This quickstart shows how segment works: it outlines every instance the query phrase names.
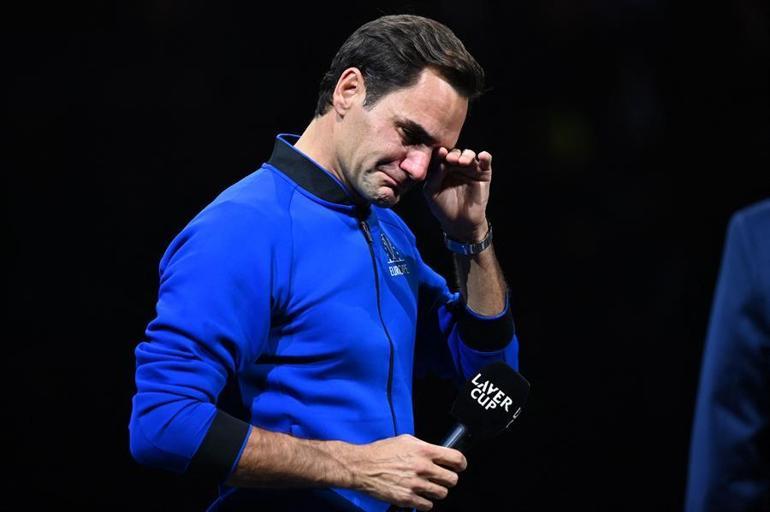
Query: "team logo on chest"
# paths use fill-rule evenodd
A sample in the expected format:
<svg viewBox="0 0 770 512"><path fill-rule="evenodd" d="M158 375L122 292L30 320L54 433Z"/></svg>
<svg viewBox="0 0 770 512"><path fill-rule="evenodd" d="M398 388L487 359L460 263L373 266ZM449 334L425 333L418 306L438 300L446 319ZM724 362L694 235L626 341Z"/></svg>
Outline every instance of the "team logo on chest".
<svg viewBox="0 0 770 512"><path fill-rule="evenodd" d="M406 262L390 239L383 233L382 233L380 237L383 247L388 256L388 264L389 272L392 277L408 274L410 272Z"/></svg>

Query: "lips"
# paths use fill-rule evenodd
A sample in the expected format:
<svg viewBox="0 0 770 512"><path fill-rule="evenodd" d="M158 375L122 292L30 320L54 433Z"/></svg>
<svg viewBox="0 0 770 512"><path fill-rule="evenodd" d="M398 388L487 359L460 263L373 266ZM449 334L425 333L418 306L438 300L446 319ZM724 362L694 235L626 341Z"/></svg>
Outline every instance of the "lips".
<svg viewBox="0 0 770 512"><path fill-rule="evenodd" d="M401 185L394 179L391 176L381 169L378 170L385 176L386 180L386 185L387 185L395 189L400 189Z"/></svg>

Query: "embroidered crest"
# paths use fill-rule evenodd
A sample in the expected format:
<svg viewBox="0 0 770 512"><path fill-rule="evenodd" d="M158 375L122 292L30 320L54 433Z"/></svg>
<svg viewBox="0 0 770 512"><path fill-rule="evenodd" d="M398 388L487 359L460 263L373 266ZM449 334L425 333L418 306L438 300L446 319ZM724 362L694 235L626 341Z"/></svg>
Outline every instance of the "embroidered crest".
<svg viewBox="0 0 770 512"><path fill-rule="evenodd" d="M407 274L410 272L406 262L401 255L391 240L383 233L382 233L380 237L384 249L388 256L388 264L390 275L393 277Z"/></svg>

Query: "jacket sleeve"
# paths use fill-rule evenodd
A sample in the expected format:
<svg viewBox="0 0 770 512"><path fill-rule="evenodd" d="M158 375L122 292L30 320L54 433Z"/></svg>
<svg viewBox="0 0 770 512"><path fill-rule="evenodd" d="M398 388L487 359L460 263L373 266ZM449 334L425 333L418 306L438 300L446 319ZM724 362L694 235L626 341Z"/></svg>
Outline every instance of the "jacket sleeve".
<svg viewBox="0 0 770 512"><path fill-rule="evenodd" d="M220 203L203 210L172 242L160 262L160 285L155 317L146 328L146 339L136 347L136 389L129 426L131 454L140 463L180 473L188 471L206 473L224 481L234 469L247 440L250 427L248 423L230 416L216 407L217 399L226 382L245 362L254 361L262 351L268 338L276 261L269 235L256 229L263 224L252 207L234 203Z"/></svg>
<svg viewBox="0 0 770 512"><path fill-rule="evenodd" d="M740 211L730 222L712 308L704 351L692 433L685 509L689 511L770 510L770 458L768 448L770 420L770 270L770 202L766 202L763 210L753 210L756 214L764 211L764 224L750 224Z"/></svg>
<svg viewBox="0 0 770 512"><path fill-rule="evenodd" d="M502 360L518 371L518 352L519 344L515 331L507 292L505 309L496 316L483 316L470 309L465 303L460 293L450 291L445 279L423 262L418 251L417 259L420 276L417 337L415 360L415 374L419 377L428 373L453 380L458 387L487 364Z"/></svg>

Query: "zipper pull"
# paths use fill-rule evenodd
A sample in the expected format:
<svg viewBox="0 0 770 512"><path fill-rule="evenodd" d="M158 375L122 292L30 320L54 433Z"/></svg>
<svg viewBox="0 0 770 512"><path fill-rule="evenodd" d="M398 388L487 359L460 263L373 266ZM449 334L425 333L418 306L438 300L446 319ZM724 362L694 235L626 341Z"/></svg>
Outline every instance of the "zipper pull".
<svg viewBox="0 0 770 512"><path fill-rule="evenodd" d="M371 244L373 243L373 238L371 234L370 229L367 222L364 220L360 220L360 226L363 231L368 243Z"/></svg>

